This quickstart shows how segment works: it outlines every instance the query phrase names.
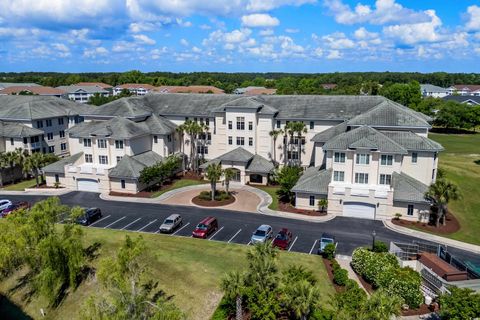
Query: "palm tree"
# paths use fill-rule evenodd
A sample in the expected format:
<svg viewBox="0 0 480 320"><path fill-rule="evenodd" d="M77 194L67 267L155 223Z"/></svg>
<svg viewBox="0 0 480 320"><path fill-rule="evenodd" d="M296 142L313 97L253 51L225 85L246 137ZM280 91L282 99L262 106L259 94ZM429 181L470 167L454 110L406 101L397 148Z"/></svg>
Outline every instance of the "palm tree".
<svg viewBox="0 0 480 320"><path fill-rule="evenodd" d="M287 138L288 135L289 139L288 144L288 148L290 152L290 156L292 156L293 137L294 137L295 132L294 128L294 124L293 122L289 122L285 127L285 133ZM290 158L289 164L292 162ZM287 154L288 156L288 151Z"/></svg>
<svg viewBox="0 0 480 320"><path fill-rule="evenodd" d="M320 209L321 212L323 212L326 210L324 209L328 207L328 202L327 198L323 198L318 201L318 205Z"/></svg>
<svg viewBox="0 0 480 320"><path fill-rule="evenodd" d="M17 153L13 151L6 152L5 159L10 169L11 180L10 178L10 180L13 185L15 182L15 174L14 170L19 161L18 155Z"/></svg>
<svg viewBox="0 0 480 320"><path fill-rule="evenodd" d="M307 319L310 314L318 305L320 301L321 296L320 291L317 287L305 280L300 280L302 281L297 281L288 287L284 291L285 295L284 299L287 306L291 311L296 318L304 320Z"/></svg>
<svg viewBox="0 0 480 320"><path fill-rule="evenodd" d="M24 169L23 167L24 172L31 172L35 176L36 182L36 186L38 189L39 185L39 177L41 168L45 165L46 165L47 160L45 155L41 153L37 152L35 153L34 153L26 159L24 165Z"/></svg>
<svg viewBox="0 0 480 320"><path fill-rule="evenodd" d="M428 187L429 188L425 195L426 197L434 200L438 207L438 211L436 217L436 227L438 227L441 219L443 219L443 225L446 225L447 206L450 201L459 199L461 196L457 186L451 182L443 178L435 180L437 181Z"/></svg>
<svg viewBox="0 0 480 320"><path fill-rule="evenodd" d="M297 134L298 157L298 161L300 165L302 164L301 160L301 156L302 140L303 134L307 134L307 128L304 122L302 121L296 121L292 123L291 124L291 130L295 133Z"/></svg>
<svg viewBox="0 0 480 320"><path fill-rule="evenodd" d="M231 180L232 180L235 175L235 172L233 168L228 168L224 170L224 174L225 188L228 195L229 193L229 184Z"/></svg>
<svg viewBox="0 0 480 320"><path fill-rule="evenodd" d="M276 142L278 137L283 134L283 130L279 129L278 130L274 129L269 132L269 134L273 139L273 158L275 166L277 166L278 165L276 159Z"/></svg>
<svg viewBox="0 0 480 320"><path fill-rule="evenodd" d="M384 319L391 319L392 315L396 316L400 314L401 307L403 299L395 295L388 294L384 289L380 289L375 291L366 302L363 308L366 316L365 319L381 320Z"/></svg>
<svg viewBox="0 0 480 320"><path fill-rule="evenodd" d="M222 167L220 163L213 163L209 165L208 165L206 169L206 176L209 181L210 181L211 187L211 200L214 201L215 199L216 185L217 181L222 177L223 171Z"/></svg>
<svg viewBox="0 0 480 320"><path fill-rule="evenodd" d="M198 136L202 131L203 130L201 125L196 122L191 120L188 120L184 123L185 127L185 131L190 137L190 166L191 170L196 171L197 169L197 152L196 148L198 137Z"/></svg>
<svg viewBox="0 0 480 320"><path fill-rule="evenodd" d="M243 320L242 299L245 288L244 275L237 271L233 271L226 274L226 275L222 280L221 286L223 291L225 292L225 296L229 299L235 299L236 303L236 320Z"/></svg>
<svg viewBox="0 0 480 320"><path fill-rule="evenodd" d="M26 173L23 167L26 160L29 156L29 151L21 148L16 148L14 152L17 154L18 160L18 164L21 168L24 174L25 174L24 178L26 179Z"/></svg>
<svg viewBox="0 0 480 320"><path fill-rule="evenodd" d="M6 158L6 154L5 152L1 152L0 155L0 171L1 169L0 175L1 173L0 182L0 187L3 187L3 175L4 167L5 169L8 165L7 159Z"/></svg>
<svg viewBox="0 0 480 320"><path fill-rule="evenodd" d="M180 137L180 151L182 154L182 172L185 173L186 166L185 161L185 149L184 142L185 126L183 123L176 128L176 132L178 132Z"/></svg>

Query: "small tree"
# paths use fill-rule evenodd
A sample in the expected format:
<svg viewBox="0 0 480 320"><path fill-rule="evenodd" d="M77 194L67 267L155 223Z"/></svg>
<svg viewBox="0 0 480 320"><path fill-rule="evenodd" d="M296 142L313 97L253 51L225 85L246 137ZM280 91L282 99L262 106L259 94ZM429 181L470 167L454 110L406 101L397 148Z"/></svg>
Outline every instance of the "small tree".
<svg viewBox="0 0 480 320"><path fill-rule="evenodd" d="M209 181L210 181L211 187L211 198L213 202L215 199L216 185L217 181L222 177L223 171L222 167L220 163L213 163L209 165L208 165L206 169L206 176Z"/></svg>
<svg viewBox="0 0 480 320"><path fill-rule="evenodd" d="M291 203L293 200L294 193L290 190L295 186L302 172L302 168L295 166L283 166L278 172L278 182L281 188L277 192L284 200Z"/></svg>
<svg viewBox="0 0 480 320"><path fill-rule="evenodd" d="M229 187L230 181L234 178L235 174L235 170L231 168L228 168L224 170L224 177L226 193L229 194Z"/></svg>
<svg viewBox="0 0 480 320"><path fill-rule="evenodd" d="M224 292L227 299L234 299L236 307L236 320L242 320L243 318L242 300L245 290L244 275L237 271L232 271L227 274L222 280L221 287Z"/></svg>
<svg viewBox="0 0 480 320"><path fill-rule="evenodd" d="M285 295L284 300L288 309L292 310L293 316L298 319L306 320L313 310L319 306L321 296L320 292L318 288L305 280L294 282L292 286L286 287L284 293Z"/></svg>
<svg viewBox="0 0 480 320"><path fill-rule="evenodd" d="M276 158L276 142L279 136L281 136L283 133L284 132L280 129L275 130L275 129L271 131L270 130L269 135L272 137L273 141L273 158L275 166L279 166L278 165Z"/></svg>
<svg viewBox="0 0 480 320"><path fill-rule="evenodd" d="M450 294L445 294L441 295L439 300L440 306L440 312L442 319L476 319L480 317L480 294L473 291L474 290L463 288L457 288L452 286L449 290L450 290Z"/></svg>
<svg viewBox="0 0 480 320"><path fill-rule="evenodd" d="M323 213L328 206L328 202L327 198L323 198L319 200L318 203L319 210Z"/></svg>
<svg viewBox="0 0 480 320"><path fill-rule="evenodd" d="M446 225L446 216L448 208L447 207L448 203L452 200L456 200L460 198L460 193L456 185L449 181L443 178L441 178L431 185L425 195L425 196L434 200L438 207L438 211L436 217L436 227L440 226L439 225L441 220L443 221L443 225Z"/></svg>

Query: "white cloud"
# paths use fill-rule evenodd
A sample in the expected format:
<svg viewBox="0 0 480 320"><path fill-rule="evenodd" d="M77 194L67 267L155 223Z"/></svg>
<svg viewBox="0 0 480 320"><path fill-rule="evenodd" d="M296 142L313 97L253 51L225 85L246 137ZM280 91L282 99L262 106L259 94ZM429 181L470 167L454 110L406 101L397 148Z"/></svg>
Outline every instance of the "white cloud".
<svg viewBox="0 0 480 320"><path fill-rule="evenodd" d="M350 49L355 47L355 42L348 38L347 38L345 34L340 32L336 32L331 34L323 36L322 39L323 43L332 49Z"/></svg>
<svg viewBox="0 0 480 320"><path fill-rule="evenodd" d="M476 5L472 5L467 8L467 15L468 19L466 25L467 30L472 31L480 31L480 7Z"/></svg>
<svg viewBox="0 0 480 320"><path fill-rule="evenodd" d="M356 39L369 39L376 38L380 35L378 33L372 32L367 31L366 28L362 27L358 28L360 29L355 30L354 35Z"/></svg>
<svg viewBox="0 0 480 320"><path fill-rule="evenodd" d="M274 31L271 29L263 29L265 30L261 30L259 33L259 35L264 36L270 36L274 34Z"/></svg>
<svg viewBox="0 0 480 320"><path fill-rule="evenodd" d="M331 60L336 59L340 59L342 56L341 52L338 50L330 50L327 56L326 57L326 58Z"/></svg>
<svg viewBox="0 0 480 320"><path fill-rule="evenodd" d="M225 42L230 43L238 43L244 41L246 41L250 34L251 34L251 30L249 29L239 29L235 30L231 31L233 32L225 33L223 36Z"/></svg>
<svg viewBox="0 0 480 320"><path fill-rule="evenodd" d="M368 5L363 5L359 2L353 10L349 5L344 4L341 0L324 0L325 5L334 16L337 22L343 24L353 24L366 22L379 25L398 22L405 23L415 23L428 21L429 17L427 13L406 8L394 0L376 0L374 9Z"/></svg>
<svg viewBox="0 0 480 320"><path fill-rule="evenodd" d="M136 34L132 36L136 41L147 45L153 45L157 42L155 40L143 34Z"/></svg>
<svg viewBox="0 0 480 320"><path fill-rule="evenodd" d="M183 37L180 41L180 44L183 46L189 46L189 42L185 39Z"/></svg>
<svg viewBox="0 0 480 320"><path fill-rule="evenodd" d="M95 58L99 56L105 56L108 54L108 50L106 48L102 47L98 47L93 49L88 49L84 50L83 55L86 58Z"/></svg>
<svg viewBox="0 0 480 320"><path fill-rule="evenodd" d="M60 43L56 43L52 44L52 46L57 52L57 54L58 56L63 58L67 57L71 55L70 49L64 44Z"/></svg>
<svg viewBox="0 0 480 320"><path fill-rule="evenodd" d="M242 22L242 26L243 25L247 27L273 27L278 26L280 22L277 18L273 17L268 14L263 14L257 13L255 14L245 15L241 17Z"/></svg>
<svg viewBox="0 0 480 320"><path fill-rule="evenodd" d="M289 28L285 29L286 34L287 33L294 34L299 32L301 30L294 28Z"/></svg>
<svg viewBox="0 0 480 320"><path fill-rule="evenodd" d="M322 48L318 47L320 48L316 48L314 51L314 55L318 57L322 57L324 53Z"/></svg>
<svg viewBox="0 0 480 320"><path fill-rule="evenodd" d="M393 38L402 43L412 45L417 43L426 42L434 42L439 41L443 38L437 33L437 28L441 26L442 24L441 20L439 19L434 10L427 10L426 12L430 18L430 21L426 22L417 23L411 24L403 24L387 26L383 28L383 31L386 36Z"/></svg>
<svg viewBox="0 0 480 320"><path fill-rule="evenodd" d="M276 8L283 6L289 5L294 6L300 6L304 4L310 3L314 3L317 1L313 0L248 0L247 3L247 10L252 11L269 11Z"/></svg>
<svg viewBox="0 0 480 320"><path fill-rule="evenodd" d="M200 29L205 30L210 30L212 27L211 26L206 24L202 24L201 26L200 24Z"/></svg>
<svg viewBox="0 0 480 320"><path fill-rule="evenodd" d="M195 46L194 46L191 48L192 52L197 53L201 53L202 51L201 49Z"/></svg>

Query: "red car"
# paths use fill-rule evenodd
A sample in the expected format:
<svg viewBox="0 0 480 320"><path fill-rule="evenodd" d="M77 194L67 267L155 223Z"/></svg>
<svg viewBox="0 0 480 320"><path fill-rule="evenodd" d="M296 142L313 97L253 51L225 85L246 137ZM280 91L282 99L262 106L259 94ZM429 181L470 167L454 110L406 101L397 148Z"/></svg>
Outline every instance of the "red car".
<svg viewBox="0 0 480 320"><path fill-rule="evenodd" d="M200 222L196 227L192 233L192 236L196 238L200 238L204 239L206 238L212 233L218 229L218 223L217 218L209 216L211 217L207 217Z"/></svg>
<svg viewBox="0 0 480 320"><path fill-rule="evenodd" d="M10 205L8 207L2 211L1 215L2 217L6 217L9 214L15 212L15 211L24 209L26 210L30 208L30 204L29 203L24 201L19 201L21 202L17 202Z"/></svg>
<svg viewBox="0 0 480 320"><path fill-rule="evenodd" d="M286 228L282 228L275 237L275 238L272 243L273 246L278 248L284 250L288 249L293 237L291 232Z"/></svg>

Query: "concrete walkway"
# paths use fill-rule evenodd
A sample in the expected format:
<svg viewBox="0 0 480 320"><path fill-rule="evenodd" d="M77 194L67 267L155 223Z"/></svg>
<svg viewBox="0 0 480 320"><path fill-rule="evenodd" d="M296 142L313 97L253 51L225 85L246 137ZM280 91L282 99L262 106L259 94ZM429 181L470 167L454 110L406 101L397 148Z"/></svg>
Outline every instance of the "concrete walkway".
<svg viewBox="0 0 480 320"><path fill-rule="evenodd" d="M355 281L359 286L361 288L369 295L369 293L365 288L359 278L357 274L355 273L350 264L352 260L352 256L340 255L336 255L335 259L336 259L341 268L346 269L348 273L349 278Z"/></svg>
<svg viewBox="0 0 480 320"><path fill-rule="evenodd" d="M436 235L431 234L396 225L390 220L384 220L383 222L386 227L391 230L403 234L420 238L424 240L430 241L442 244L448 247L449 246L468 251L478 254L480 254L480 246L463 242L456 240L443 237Z"/></svg>

